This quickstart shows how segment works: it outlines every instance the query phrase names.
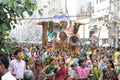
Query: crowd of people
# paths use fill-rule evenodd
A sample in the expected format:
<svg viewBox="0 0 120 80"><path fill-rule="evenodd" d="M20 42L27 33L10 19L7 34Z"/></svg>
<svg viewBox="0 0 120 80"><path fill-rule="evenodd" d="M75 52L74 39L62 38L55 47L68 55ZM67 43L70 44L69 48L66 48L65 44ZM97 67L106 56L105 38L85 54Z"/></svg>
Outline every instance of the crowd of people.
<svg viewBox="0 0 120 80"><path fill-rule="evenodd" d="M18 47L17 46L14 50L12 54L6 55L1 52L0 57L0 66L1 80L120 80L120 48L114 48L110 47L106 48L102 47L95 47L88 45L80 46L79 48L79 52L71 51L64 49L49 50L45 47L43 48L39 48L39 46L33 46L35 45L30 46L25 45Z"/></svg>

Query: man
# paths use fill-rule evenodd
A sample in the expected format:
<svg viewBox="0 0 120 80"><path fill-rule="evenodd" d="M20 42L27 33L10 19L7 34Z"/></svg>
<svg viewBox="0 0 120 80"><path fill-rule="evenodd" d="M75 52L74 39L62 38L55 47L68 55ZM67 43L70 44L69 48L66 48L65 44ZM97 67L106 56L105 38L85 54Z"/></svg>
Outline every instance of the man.
<svg viewBox="0 0 120 80"><path fill-rule="evenodd" d="M14 76L18 79L16 80L23 80L23 75L26 68L25 60L24 62L21 58L22 51L19 47L18 49L16 49L14 53L15 59L10 62L9 70L11 71L13 75L16 75Z"/></svg>
<svg viewBox="0 0 120 80"><path fill-rule="evenodd" d="M9 60L8 60L7 56L6 56L2 53L0 53L0 72L2 75L1 80L16 80L16 78L12 75L10 71L8 71L9 64Z"/></svg>
<svg viewBox="0 0 120 80"><path fill-rule="evenodd" d="M26 70L24 73L24 80L34 80L34 76L32 71L30 70Z"/></svg>

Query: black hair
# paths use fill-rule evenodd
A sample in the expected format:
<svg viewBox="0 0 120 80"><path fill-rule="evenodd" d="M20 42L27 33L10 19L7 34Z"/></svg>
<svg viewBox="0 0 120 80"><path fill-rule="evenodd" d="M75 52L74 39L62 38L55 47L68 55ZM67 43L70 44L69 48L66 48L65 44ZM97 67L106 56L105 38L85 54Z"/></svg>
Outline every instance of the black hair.
<svg viewBox="0 0 120 80"><path fill-rule="evenodd" d="M58 69L59 68L55 68L54 71L54 73L56 73Z"/></svg>
<svg viewBox="0 0 120 80"><path fill-rule="evenodd" d="M94 54L90 54L89 56L91 61L92 60L92 56L94 56Z"/></svg>
<svg viewBox="0 0 120 80"><path fill-rule="evenodd" d="M17 48L14 52L14 56L15 56L20 52L22 52L22 49L21 48Z"/></svg>
<svg viewBox="0 0 120 80"><path fill-rule="evenodd" d="M58 61L62 60L65 64L65 59L64 58L60 58Z"/></svg>
<svg viewBox="0 0 120 80"><path fill-rule="evenodd" d="M119 48L118 46L117 51L120 51L120 47Z"/></svg>
<svg viewBox="0 0 120 80"><path fill-rule="evenodd" d="M85 60L84 56L83 58L82 56L79 60L79 66L83 65L82 64Z"/></svg>
<svg viewBox="0 0 120 80"><path fill-rule="evenodd" d="M112 68L114 68L114 64L112 60L108 60L108 61L111 65Z"/></svg>
<svg viewBox="0 0 120 80"><path fill-rule="evenodd" d="M0 52L0 63L1 65L2 63L7 70L9 66L9 62L8 58L4 53Z"/></svg>
<svg viewBox="0 0 120 80"><path fill-rule="evenodd" d="M74 67L78 65L72 64L71 63L71 67Z"/></svg>
<svg viewBox="0 0 120 80"><path fill-rule="evenodd" d="M12 53L9 55L10 57L11 58L13 54Z"/></svg>
<svg viewBox="0 0 120 80"><path fill-rule="evenodd" d="M103 54L101 58L103 59L107 56L104 55Z"/></svg>
<svg viewBox="0 0 120 80"><path fill-rule="evenodd" d="M91 61L93 62L91 63L98 62L98 61L99 60L95 59Z"/></svg>
<svg viewBox="0 0 120 80"><path fill-rule="evenodd" d="M54 62L54 59L52 58L50 58L49 63L50 65L53 60Z"/></svg>

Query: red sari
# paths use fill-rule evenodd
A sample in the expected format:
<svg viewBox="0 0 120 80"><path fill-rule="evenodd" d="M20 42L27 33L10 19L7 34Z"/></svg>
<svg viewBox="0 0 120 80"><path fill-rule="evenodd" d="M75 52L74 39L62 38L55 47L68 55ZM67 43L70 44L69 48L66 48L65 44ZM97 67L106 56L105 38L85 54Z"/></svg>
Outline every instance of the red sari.
<svg viewBox="0 0 120 80"><path fill-rule="evenodd" d="M64 66L62 67L57 71L55 76L55 80L65 80L68 74L68 69Z"/></svg>

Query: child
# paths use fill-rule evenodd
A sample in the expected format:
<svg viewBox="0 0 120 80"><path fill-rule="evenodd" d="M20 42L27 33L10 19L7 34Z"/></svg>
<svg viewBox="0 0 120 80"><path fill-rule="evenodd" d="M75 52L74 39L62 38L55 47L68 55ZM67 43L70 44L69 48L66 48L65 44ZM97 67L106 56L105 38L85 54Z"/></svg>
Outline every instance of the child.
<svg viewBox="0 0 120 80"><path fill-rule="evenodd" d="M74 80L78 80L79 78L77 72L77 66L74 64L71 65L72 70L74 70L73 74L72 72L73 76L72 79Z"/></svg>

